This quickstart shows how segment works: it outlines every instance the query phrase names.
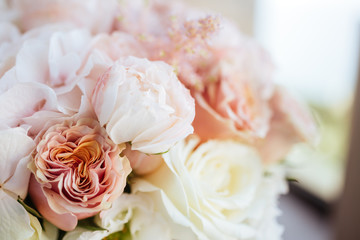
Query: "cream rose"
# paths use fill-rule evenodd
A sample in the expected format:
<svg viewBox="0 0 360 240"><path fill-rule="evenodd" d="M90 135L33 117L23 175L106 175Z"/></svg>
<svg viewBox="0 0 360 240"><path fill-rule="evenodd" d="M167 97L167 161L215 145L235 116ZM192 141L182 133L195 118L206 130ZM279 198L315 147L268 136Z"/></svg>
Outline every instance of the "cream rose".
<svg viewBox="0 0 360 240"><path fill-rule="evenodd" d="M166 163L158 171L140 178L136 178L132 187L133 192L144 192L149 193L148 197L152 198L158 194L154 200L159 206L163 206L173 222L185 226L190 227L199 239L247 239L255 236L256 228L247 222L252 218L253 205L260 188L263 175L263 170L260 157L254 148L232 141L210 141L199 145L198 137L193 137L185 141L180 142L163 156Z"/></svg>
<svg viewBox="0 0 360 240"><path fill-rule="evenodd" d="M174 143L184 138L193 131L191 124L194 118L195 113L194 108L194 101L190 95L189 91L179 82L172 68L168 65L162 62L152 62L147 60L134 57L128 57L115 62L113 66L100 77L98 81L92 96L92 103L101 125L105 127L108 134L113 141L118 144L127 142L131 142L132 150L136 150L147 153L158 153L167 151Z"/></svg>
<svg viewBox="0 0 360 240"><path fill-rule="evenodd" d="M131 170L130 165L126 157L120 157L120 153L123 149L125 145L116 145L107 136L105 129L101 128L97 121L90 119L81 119L76 121L67 120L63 123L52 126L44 133L36 149L36 153L33 163L31 167L34 174L30 183L30 196L40 213L49 221L61 229L66 230L71 230L75 228L77 224L77 220L95 215L102 210L110 207L111 203L119 196L121 195L126 184L126 179Z"/></svg>
<svg viewBox="0 0 360 240"><path fill-rule="evenodd" d="M113 203L111 208L103 211L95 218L98 225L107 230L105 231L89 231L83 228L78 227L73 231L69 232L65 235L64 240L87 240L110 239L117 234L119 239L126 238L128 237L133 240L141 240L154 239L158 240L179 239L194 239L195 237L190 229L179 225L172 223L168 215L163 213L163 209L158 209L156 204L154 204L153 199L148 197L147 193L139 193L135 194L123 194L115 201Z"/></svg>

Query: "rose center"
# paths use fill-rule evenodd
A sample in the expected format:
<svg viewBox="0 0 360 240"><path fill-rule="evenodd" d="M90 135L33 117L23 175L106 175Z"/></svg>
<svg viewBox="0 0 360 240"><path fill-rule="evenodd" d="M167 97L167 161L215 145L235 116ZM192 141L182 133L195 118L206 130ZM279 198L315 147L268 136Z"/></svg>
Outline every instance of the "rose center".
<svg viewBox="0 0 360 240"><path fill-rule="evenodd" d="M95 140L88 140L90 141L85 141L76 146L72 146L69 144L59 146L56 148L54 148L51 154L51 159L54 161L58 161L67 166L71 168L75 168L80 178L87 178L89 174L89 167L97 163L102 157L102 152L100 144Z"/></svg>

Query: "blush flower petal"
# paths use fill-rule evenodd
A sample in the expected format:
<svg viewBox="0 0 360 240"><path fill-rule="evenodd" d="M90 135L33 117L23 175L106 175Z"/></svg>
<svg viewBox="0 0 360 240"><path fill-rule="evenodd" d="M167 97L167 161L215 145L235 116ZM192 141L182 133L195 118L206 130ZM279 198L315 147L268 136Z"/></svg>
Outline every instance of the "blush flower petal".
<svg viewBox="0 0 360 240"><path fill-rule="evenodd" d="M319 139L318 130L315 120L308 108L301 102L282 88L277 85L273 96L271 99L270 104L273 114L270 124L270 129L265 139L260 140L256 144L265 163L274 163L283 159L294 145L295 143L306 142L312 145L316 145Z"/></svg>
<svg viewBox="0 0 360 240"><path fill-rule="evenodd" d="M76 226L77 220L92 216L104 209L110 207L112 201L122 194L126 183L126 179L131 170L130 165L126 157L120 157L121 152L125 146L114 144L107 136L105 129L101 128L96 120L84 118L76 121L68 120L61 124L57 124L49 128L43 135L38 145L33 165L31 166L35 179L30 190L30 194L36 206L44 217L57 226L62 229L71 230ZM60 219L59 215L63 215L65 217ZM43 204L45 198L47 202ZM64 218L69 220L67 223Z"/></svg>

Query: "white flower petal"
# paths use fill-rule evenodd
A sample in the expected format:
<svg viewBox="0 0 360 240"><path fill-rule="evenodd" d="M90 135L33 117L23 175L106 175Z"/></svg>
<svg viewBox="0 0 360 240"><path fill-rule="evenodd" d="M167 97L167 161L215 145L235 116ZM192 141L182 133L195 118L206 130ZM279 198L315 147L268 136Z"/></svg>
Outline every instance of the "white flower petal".
<svg viewBox="0 0 360 240"><path fill-rule="evenodd" d="M42 84L38 83L19 83L14 86L0 96L0 122L8 125L12 127L16 127L20 123L22 118L28 117L32 115L36 112L40 110L58 110L57 101L55 93L52 89Z"/></svg>
<svg viewBox="0 0 360 240"><path fill-rule="evenodd" d="M28 212L14 199L8 195L0 189L0 214L1 218L0 225L0 233L1 239L25 239L29 238L33 235L34 231L30 224L30 220Z"/></svg>
<svg viewBox="0 0 360 240"><path fill-rule="evenodd" d="M0 130L0 184L7 188L14 193L22 196L26 195L29 178L29 173L26 168L27 158L31 153L34 149L35 145L32 139L26 135L25 129L20 128L15 128L11 129Z"/></svg>

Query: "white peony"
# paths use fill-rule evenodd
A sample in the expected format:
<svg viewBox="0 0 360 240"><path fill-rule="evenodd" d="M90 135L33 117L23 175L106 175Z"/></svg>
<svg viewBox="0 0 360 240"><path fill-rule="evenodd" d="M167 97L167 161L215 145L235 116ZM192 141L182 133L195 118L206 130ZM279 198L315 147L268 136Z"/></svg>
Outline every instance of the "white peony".
<svg viewBox="0 0 360 240"><path fill-rule="evenodd" d="M195 115L194 101L190 95L189 91L180 83L175 74L173 68L163 62L152 62L147 60L134 57L128 57L115 62L99 79L92 95L92 103L101 125L105 127L108 134L115 143L131 142L132 146L132 150L136 150L147 153L158 153L167 151L174 144L194 131L191 125Z"/></svg>
<svg viewBox="0 0 360 240"><path fill-rule="evenodd" d="M273 190L275 182L267 183L269 178L276 177L265 175L261 160L254 148L232 141L210 141L199 145L198 137L192 137L175 145L169 152L163 155L166 163L155 172L142 178L135 179L131 189L135 192L148 193L148 198L152 198L159 209L163 207L173 222L191 228L196 235L196 239L261 239L261 228L266 229L266 224L261 219L266 215L265 211L267 207L275 208L276 198L279 192ZM268 193L274 193L271 197ZM270 218L275 221L274 217Z"/></svg>

